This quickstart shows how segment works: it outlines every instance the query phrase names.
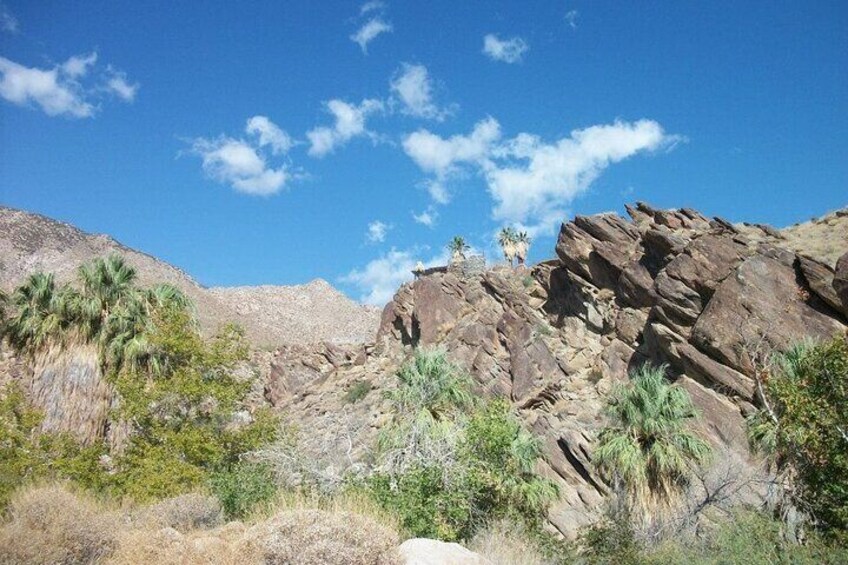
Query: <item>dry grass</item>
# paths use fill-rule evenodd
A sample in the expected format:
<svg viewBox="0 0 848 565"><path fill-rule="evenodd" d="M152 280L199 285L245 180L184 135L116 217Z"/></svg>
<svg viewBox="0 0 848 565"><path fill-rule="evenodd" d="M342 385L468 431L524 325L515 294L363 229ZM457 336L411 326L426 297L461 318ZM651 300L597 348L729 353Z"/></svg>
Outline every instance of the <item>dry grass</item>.
<svg viewBox="0 0 848 565"><path fill-rule="evenodd" d="M118 508L109 506L62 485L27 488L18 493L11 503L8 519L0 525L0 563L34 564L106 563L116 565L143 563L198 565L210 563L225 565L272 564L294 563L303 564L393 565L400 562L397 552L399 541L396 524L365 499L350 497L327 500L292 496L282 497L271 507L258 514L247 524L236 522L221 525L221 509L216 500L200 494L185 495L142 508Z"/></svg>
<svg viewBox="0 0 848 565"><path fill-rule="evenodd" d="M223 515L221 506L218 500L213 497L196 493L192 493L170 498L145 508L140 512L138 518L141 523L149 527L162 528L172 528L182 532L200 528L207 529L221 525L223 521Z"/></svg>
<svg viewBox="0 0 848 565"><path fill-rule="evenodd" d="M332 564L369 565L391 565L400 562L397 550L400 540L397 523L370 501L363 497L353 496L338 496L329 499L287 495L282 495L267 518L254 526L247 534L248 543L261 551L265 563L273 564L294 563L306 565Z"/></svg>
<svg viewBox="0 0 848 565"><path fill-rule="evenodd" d="M0 529L0 563L33 564L91 563L111 553L115 547L117 530L115 522L120 523L120 513L110 511L90 498L61 486L46 486L27 489L19 493L13 498L9 510L9 519Z"/></svg>
<svg viewBox="0 0 848 565"><path fill-rule="evenodd" d="M471 541L468 548L482 556L494 565L544 565L548 563L533 544L529 540L522 527L507 521L499 521L492 524L485 529L477 533Z"/></svg>

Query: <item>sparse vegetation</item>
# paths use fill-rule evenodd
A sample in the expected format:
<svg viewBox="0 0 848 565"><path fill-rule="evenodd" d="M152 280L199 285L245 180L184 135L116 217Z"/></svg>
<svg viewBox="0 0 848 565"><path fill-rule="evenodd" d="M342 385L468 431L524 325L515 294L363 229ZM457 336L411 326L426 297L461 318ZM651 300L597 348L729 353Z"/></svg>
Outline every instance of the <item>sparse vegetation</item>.
<svg viewBox="0 0 848 565"><path fill-rule="evenodd" d="M347 404L353 404L365 398L372 389L372 384L368 379L358 381L351 386L345 394L344 401Z"/></svg>

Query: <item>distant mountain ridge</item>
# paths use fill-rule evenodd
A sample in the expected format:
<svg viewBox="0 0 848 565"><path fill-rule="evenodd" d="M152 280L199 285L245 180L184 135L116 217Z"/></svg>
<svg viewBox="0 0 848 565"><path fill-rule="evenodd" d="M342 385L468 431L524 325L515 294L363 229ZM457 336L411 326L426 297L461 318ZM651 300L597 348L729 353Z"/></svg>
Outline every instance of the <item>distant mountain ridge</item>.
<svg viewBox="0 0 848 565"><path fill-rule="evenodd" d="M357 304L323 280L317 279L305 285L206 288L184 271L149 254L126 246L107 235L87 233L72 225L37 214L0 206L0 287L10 290L35 271L54 272L60 281L71 281L79 265L95 258L115 253L121 254L137 269L140 282L145 285L166 282L179 288L195 302L200 323L205 332L210 333L222 324L231 321L244 327L252 344L260 347L328 341L334 343L361 343L373 341L380 320L380 309Z"/></svg>

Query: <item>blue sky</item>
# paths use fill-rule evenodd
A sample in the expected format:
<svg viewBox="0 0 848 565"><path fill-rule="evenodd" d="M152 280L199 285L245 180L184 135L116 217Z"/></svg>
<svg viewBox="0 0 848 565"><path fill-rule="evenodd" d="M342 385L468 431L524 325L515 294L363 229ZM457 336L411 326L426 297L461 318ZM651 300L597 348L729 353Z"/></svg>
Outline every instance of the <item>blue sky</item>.
<svg viewBox="0 0 848 565"><path fill-rule="evenodd" d="M834 2L368 2L206 2L202 3L3 1L0 15L0 203L68 221L88 231L105 233L181 267L205 285L294 284L324 277L357 299L384 302L416 261L442 261L446 241L460 233L476 248L494 256L493 233L512 223L535 234L531 260L551 258L559 222L574 215L616 210L637 199L663 207L689 206L733 220L788 225L848 204L848 3Z"/></svg>

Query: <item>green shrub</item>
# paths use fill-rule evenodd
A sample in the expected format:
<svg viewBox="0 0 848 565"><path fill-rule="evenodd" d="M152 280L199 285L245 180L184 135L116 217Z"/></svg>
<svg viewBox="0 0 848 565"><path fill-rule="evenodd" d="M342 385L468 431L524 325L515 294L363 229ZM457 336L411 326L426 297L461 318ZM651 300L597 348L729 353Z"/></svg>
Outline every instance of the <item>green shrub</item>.
<svg viewBox="0 0 848 565"><path fill-rule="evenodd" d="M123 402L115 417L135 423L135 429L124 454L117 458L111 487L118 493L140 501L154 500L173 496L203 487L211 473L228 470L239 462L242 455L274 440L278 432L278 422L268 408L257 409L250 415L242 407L252 383L235 376L236 365L246 359L247 349L242 330L229 325L208 343L201 338L189 314L184 310L167 310L157 320L150 341L167 362L159 374L148 374L125 370L110 377Z"/></svg>
<svg viewBox="0 0 848 565"><path fill-rule="evenodd" d="M269 503L277 493L276 483L273 474L267 465L249 462L242 462L228 469L212 474L210 481L211 490L221 503L226 516L230 519L244 519L260 505Z"/></svg>
<svg viewBox="0 0 848 565"><path fill-rule="evenodd" d="M812 517L817 527L848 542L848 432L848 341L838 338L826 343L799 345L777 358L772 369L761 376L764 383L766 407L749 419L749 434L754 445L770 453L781 468L791 470L795 478L795 503Z"/></svg>
<svg viewBox="0 0 848 565"><path fill-rule="evenodd" d="M24 395L17 383L13 382L0 389L0 510L6 507L14 491L27 483L50 479L69 479L90 488L102 488L107 478L99 463L99 459L106 451L100 443L84 448L68 434L44 434L37 431L42 416L28 404Z"/></svg>
<svg viewBox="0 0 848 565"><path fill-rule="evenodd" d="M470 379L448 361L442 351L418 351L414 359L399 371L400 387L389 395L395 407L394 420L383 433L380 444L380 469L366 481L366 489L379 504L397 515L402 526L411 536L466 541L489 520L505 517L515 518L536 527L540 524L545 510L558 493L554 484L535 475L533 469L541 453L537 441L523 430L506 401L474 402L470 389Z"/></svg>
<svg viewBox="0 0 848 565"><path fill-rule="evenodd" d="M372 383L368 380L362 380L357 382L349 388L344 397L345 404L353 404L364 398L372 390Z"/></svg>

